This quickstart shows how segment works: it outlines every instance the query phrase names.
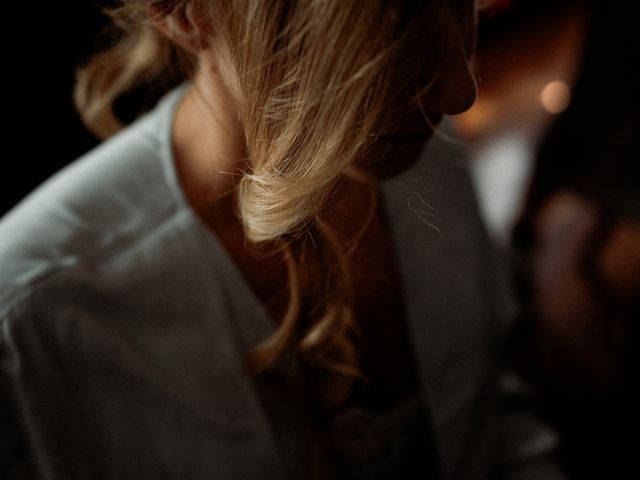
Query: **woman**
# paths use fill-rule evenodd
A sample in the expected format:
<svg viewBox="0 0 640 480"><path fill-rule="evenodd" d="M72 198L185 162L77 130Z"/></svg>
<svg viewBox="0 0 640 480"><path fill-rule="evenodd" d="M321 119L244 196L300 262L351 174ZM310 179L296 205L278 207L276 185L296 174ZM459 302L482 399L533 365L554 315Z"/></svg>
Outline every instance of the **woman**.
<svg viewBox="0 0 640 480"><path fill-rule="evenodd" d="M474 37L473 1L278 1L130 0L113 15L128 32L118 45L96 57L80 74L76 99L87 124L106 136L120 128L111 107L121 95L144 82L165 80L178 61L183 85L171 91L155 109L56 176L2 220L1 239L2 391L12 476L27 475L30 467L46 478L386 478L413 475L483 479L493 467L506 474L553 470L541 460L548 445L529 445L530 433L511 443L503 463L496 464L491 307L474 282L480 267L453 278L439 261L455 255L466 265L467 247L458 252L447 227L440 238L429 222L424 186L396 177L383 187L379 181L411 166L442 114L464 111L473 101L476 87L467 64ZM433 170L433 179L468 189L464 177L445 168ZM442 309L441 293L451 288L468 307ZM462 211L456 225L466 225Z"/></svg>

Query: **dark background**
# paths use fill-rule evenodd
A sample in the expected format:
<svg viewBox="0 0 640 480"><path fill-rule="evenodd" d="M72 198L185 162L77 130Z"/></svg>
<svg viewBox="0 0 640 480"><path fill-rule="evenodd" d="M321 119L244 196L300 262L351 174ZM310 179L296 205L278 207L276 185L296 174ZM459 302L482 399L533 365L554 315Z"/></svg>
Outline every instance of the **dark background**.
<svg viewBox="0 0 640 480"><path fill-rule="evenodd" d="M19 2L7 8L6 21L15 25L5 25L3 43L8 56L5 60L4 74L7 100L5 107L6 128L4 137L6 141L1 178L0 216L52 174L97 144L98 140L83 127L73 107L72 90L76 66L98 47L95 36L108 23L94 0L66 0L62 2Z"/></svg>

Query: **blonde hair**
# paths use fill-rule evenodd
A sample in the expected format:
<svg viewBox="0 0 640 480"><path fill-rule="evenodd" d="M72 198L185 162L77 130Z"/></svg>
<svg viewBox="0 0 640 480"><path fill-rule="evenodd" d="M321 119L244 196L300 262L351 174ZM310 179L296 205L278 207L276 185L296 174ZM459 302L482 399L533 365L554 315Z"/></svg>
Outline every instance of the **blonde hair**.
<svg viewBox="0 0 640 480"><path fill-rule="evenodd" d="M113 112L113 102L127 91L147 82L176 76L170 64L179 62L178 72L187 80L194 72L194 56L168 41L148 19L149 9L164 15L184 15L189 7L197 10L216 36L224 40L236 72L241 100L237 106L246 134L249 169L237 188L237 206L248 239L254 242L276 241L284 250L289 273L290 307L275 334L252 353L254 372L268 369L291 347L308 363L332 374L321 389L328 404L343 400L354 377L358 375L356 335L345 250L317 214L333 191L339 178L359 163L378 134L393 130L388 113L406 100L400 92L411 91L411 101L419 101L422 89L436 73L438 61L446 56L446 46L437 27L445 0L369 0L365 2L346 0L127 0L110 13L117 26L126 32L118 44L94 57L79 73L74 97L85 123L103 137L122 127ZM424 64L433 68L425 82ZM305 239L311 233L314 242Z"/></svg>

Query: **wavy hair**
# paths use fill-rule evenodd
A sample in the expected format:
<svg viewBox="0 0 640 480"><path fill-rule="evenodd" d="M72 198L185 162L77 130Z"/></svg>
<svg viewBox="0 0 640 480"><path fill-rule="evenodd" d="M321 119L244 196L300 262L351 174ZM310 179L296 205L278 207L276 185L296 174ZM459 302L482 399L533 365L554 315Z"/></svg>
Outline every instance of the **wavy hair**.
<svg viewBox="0 0 640 480"><path fill-rule="evenodd" d="M356 168L377 136L394 129L392 113L402 104L419 101L437 73L438 62L445 57L448 44L439 27L446 0L270 0L125 0L108 12L122 33L114 45L95 56L78 73L74 99L86 124L101 137L108 136L123 126L114 113L113 103L129 91L149 83L160 85L190 78L198 67L195 55L172 43L154 27L148 12L170 17L189 14L189 9L197 9L200 19L226 46L237 77L239 98L237 108L245 131L249 169L237 184L237 208L248 239L253 242L275 242L282 247L289 274L289 307L274 335L254 350L249 361L255 373L271 368L287 349L292 349L308 364L324 372L320 389L326 402L334 404L345 398L353 381L358 375L357 341L346 249L317 215L342 176Z"/></svg>

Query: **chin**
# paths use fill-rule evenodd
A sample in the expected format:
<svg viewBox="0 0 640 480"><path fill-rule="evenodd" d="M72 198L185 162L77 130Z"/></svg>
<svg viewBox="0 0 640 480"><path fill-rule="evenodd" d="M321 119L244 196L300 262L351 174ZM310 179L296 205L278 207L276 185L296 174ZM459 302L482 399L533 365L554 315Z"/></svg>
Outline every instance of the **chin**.
<svg viewBox="0 0 640 480"><path fill-rule="evenodd" d="M383 145L375 145L375 151L367 161L365 170L370 173L376 178L382 180L396 176L411 168L419 159L422 152L426 144L432 136L432 131L428 135L424 134L418 138L402 141L389 140L385 141Z"/></svg>

